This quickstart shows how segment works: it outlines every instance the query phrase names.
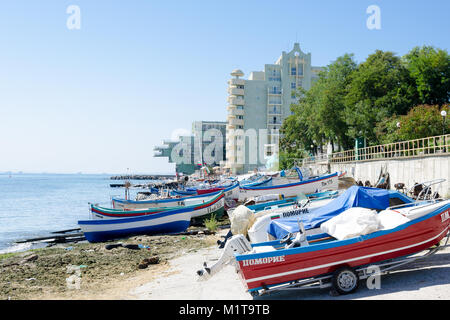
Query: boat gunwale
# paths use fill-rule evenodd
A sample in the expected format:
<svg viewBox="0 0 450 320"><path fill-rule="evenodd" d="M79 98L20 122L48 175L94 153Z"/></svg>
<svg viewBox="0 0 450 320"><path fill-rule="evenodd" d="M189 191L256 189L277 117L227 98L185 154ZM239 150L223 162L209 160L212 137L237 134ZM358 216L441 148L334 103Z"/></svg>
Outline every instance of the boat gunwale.
<svg viewBox="0 0 450 320"><path fill-rule="evenodd" d="M312 183L323 180L331 178L336 177L338 176L338 172L335 172L335 173L318 177L312 179L285 184L276 185L268 186L253 186L255 187L250 186L248 187L244 186L240 186L241 191L242 190L257 190L255 191L262 190L269 190L283 188L295 187L296 186Z"/></svg>
<svg viewBox="0 0 450 320"><path fill-rule="evenodd" d="M413 219L394 228L383 230L379 230L369 234L355 237L349 239L339 240L338 239L320 244L314 244L309 246L294 248L276 249L272 252L267 252L247 254L235 254L236 261L242 261L252 259L290 255L293 255L341 247L387 235L403 230L413 225L429 219L450 209L450 201L444 206L439 208L438 208L423 216ZM258 243L254 246L264 246L271 245L268 243L279 243L280 240L274 240L274 241Z"/></svg>

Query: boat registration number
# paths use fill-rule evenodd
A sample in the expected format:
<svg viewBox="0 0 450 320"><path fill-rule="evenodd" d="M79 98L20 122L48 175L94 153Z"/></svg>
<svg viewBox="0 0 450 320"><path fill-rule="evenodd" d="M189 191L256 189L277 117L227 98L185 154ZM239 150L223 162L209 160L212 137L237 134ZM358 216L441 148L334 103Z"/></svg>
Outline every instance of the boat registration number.
<svg viewBox="0 0 450 320"><path fill-rule="evenodd" d="M219 209L221 205L220 201L219 203L217 203L207 208L207 213L211 213Z"/></svg>
<svg viewBox="0 0 450 320"><path fill-rule="evenodd" d="M333 179L329 179L331 180L321 182L322 186L325 186L333 184Z"/></svg>

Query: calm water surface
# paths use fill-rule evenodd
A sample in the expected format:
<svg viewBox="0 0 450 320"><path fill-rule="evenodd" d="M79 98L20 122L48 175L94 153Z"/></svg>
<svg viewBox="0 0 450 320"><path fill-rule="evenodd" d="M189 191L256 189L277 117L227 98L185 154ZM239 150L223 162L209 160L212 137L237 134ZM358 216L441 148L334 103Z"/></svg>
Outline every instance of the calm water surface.
<svg viewBox="0 0 450 320"><path fill-rule="evenodd" d="M30 244L13 244L17 240L44 236L48 236L50 232L67 229L78 228L77 221L89 218L88 202L95 203L100 205L110 207L111 196L124 196L124 188L111 188L110 183L123 183L116 180L110 180L110 175L64 174L14 174L8 175L0 174L0 253L29 249ZM134 196L137 191L133 190L130 196ZM138 183L145 183L149 181L139 181Z"/></svg>

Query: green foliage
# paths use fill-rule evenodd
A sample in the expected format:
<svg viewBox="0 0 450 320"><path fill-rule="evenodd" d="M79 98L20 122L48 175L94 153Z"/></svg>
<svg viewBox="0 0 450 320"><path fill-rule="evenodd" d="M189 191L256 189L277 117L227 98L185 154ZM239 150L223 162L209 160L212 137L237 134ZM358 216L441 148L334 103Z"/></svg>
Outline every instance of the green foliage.
<svg viewBox="0 0 450 320"><path fill-rule="evenodd" d="M321 72L309 91L301 90L297 93L300 98L298 103L291 106L293 114L284 121L281 129L282 137L280 141L280 167L285 168L290 165L293 159L303 158L306 154L316 152L319 146L331 142L333 147L337 145L338 149L351 149L354 145L354 138L365 137L369 145L373 145L442 134L442 118L439 113L439 106L449 103L450 93L450 57L446 51L427 46L414 48L402 58L391 52L378 50L360 64L355 63L352 54L346 54L338 58ZM401 122L401 129L397 128L397 122Z"/></svg>
<svg viewBox="0 0 450 320"><path fill-rule="evenodd" d="M381 143L387 143L411 140L440 135L450 133L450 121L444 121L440 113L442 110L446 110L448 114L450 112L448 104L442 108L436 105L432 106L428 105L420 105L411 109L408 114L394 117L381 122L377 126L377 134ZM399 127L396 126L398 122Z"/></svg>
<svg viewBox="0 0 450 320"><path fill-rule="evenodd" d="M374 54L370 55L365 62L361 63L351 76L351 81L348 87L348 92L346 98L346 121L349 128L348 135L353 138L364 137L369 141L369 144L378 144L376 137L375 130L376 124L385 118L390 117L396 114L405 114L408 110L416 101L416 95L412 87L413 82L408 71L402 63L400 58L396 56L391 52L385 52L377 50Z"/></svg>
<svg viewBox="0 0 450 320"><path fill-rule="evenodd" d="M206 228L211 231L216 231L218 227L219 224L217 219L216 218L215 214L212 214L209 219L205 219L204 222Z"/></svg>
<svg viewBox="0 0 450 320"><path fill-rule="evenodd" d="M429 46L414 47L403 59L416 85L420 103L433 105L434 104L441 105L447 103L450 99L450 59L449 55L446 51Z"/></svg>

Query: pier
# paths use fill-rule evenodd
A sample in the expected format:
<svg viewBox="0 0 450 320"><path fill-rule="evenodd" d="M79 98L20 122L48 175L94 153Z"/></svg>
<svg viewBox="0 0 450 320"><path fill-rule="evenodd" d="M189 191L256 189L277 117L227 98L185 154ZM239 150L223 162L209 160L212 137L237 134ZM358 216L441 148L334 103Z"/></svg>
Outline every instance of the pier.
<svg viewBox="0 0 450 320"><path fill-rule="evenodd" d="M114 180L158 180L173 179L177 176L173 175L160 175L157 174L153 175L121 175L113 176L109 179Z"/></svg>

